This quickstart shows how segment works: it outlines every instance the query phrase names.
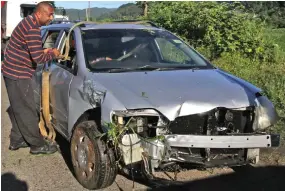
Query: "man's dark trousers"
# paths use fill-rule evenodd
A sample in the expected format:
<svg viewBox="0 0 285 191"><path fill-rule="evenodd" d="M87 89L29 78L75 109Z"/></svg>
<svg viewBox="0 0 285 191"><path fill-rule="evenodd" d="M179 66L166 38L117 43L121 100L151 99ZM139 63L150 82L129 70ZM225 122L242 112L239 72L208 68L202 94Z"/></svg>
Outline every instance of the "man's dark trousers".
<svg viewBox="0 0 285 191"><path fill-rule="evenodd" d="M10 103L10 107L7 111L9 115L11 120L12 126L10 137L10 144L17 144L25 141L32 147L42 147L45 143L44 139L40 134L38 123L39 123L39 118L37 113L32 85L32 79L21 79L15 80L5 77L4 79L9 99Z"/></svg>

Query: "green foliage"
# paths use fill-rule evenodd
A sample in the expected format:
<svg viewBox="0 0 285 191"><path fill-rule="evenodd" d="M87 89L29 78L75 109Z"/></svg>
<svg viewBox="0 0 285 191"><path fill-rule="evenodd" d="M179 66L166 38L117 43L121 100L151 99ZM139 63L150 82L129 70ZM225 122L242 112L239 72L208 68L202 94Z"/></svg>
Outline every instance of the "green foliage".
<svg viewBox="0 0 285 191"><path fill-rule="evenodd" d="M285 51L285 28L280 28L278 29L267 29L265 32L265 36L266 40L270 41L280 47L280 48L284 53Z"/></svg>
<svg viewBox="0 0 285 191"><path fill-rule="evenodd" d="M132 125L133 120L134 121L136 122L135 118L131 117L127 122L125 125L120 125L110 122L112 123L104 123L104 126L108 128L108 129L107 133L102 134L101 138L106 137L108 142L112 142L113 145L115 149L115 152L118 153L118 150L117 150L123 135L128 134L136 134L140 139L145 141L151 143L150 141L155 140L165 141L165 137L162 135L157 136L150 138L146 138L142 137L136 133L134 129L136 125ZM130 145L130 146L135 144L134 143ZM120 155L119 159L121 157Z"/></svg>
<svg viewBox="0 0 285 191"><path fill-rule="evenodd" d="M285 2L279 1L244 1L242 2L241 3L246 6L245 7L247 11L248 12L253 14L261 19L265 21L270 25L277 28L284 28L285 26Z"/></svg>
<svg viewBox="0 0 285 191"><path fill-rule="evenodd" d="M201 2L192 2L186 1L184 2L157 2L152 4L149 13L149 18L169 30L176 33L191 44L194 48L204 47L211 51L209 56L211 59L219 57L224 52L239 52L251 58L258 58L264 60L271 60L274 58L275 50L273 45L268 43L263 39L264 29L264 24L245 12L244 7L239 3L233 3Z"/></svg>
<svg viewBox="0 0 285 191"><path fill-rule="evenodd" d="M89 17L88 21L96 21L96 17L94 20L92 17ZM87 18L85 16L84 21L87 21Z"/></svg>

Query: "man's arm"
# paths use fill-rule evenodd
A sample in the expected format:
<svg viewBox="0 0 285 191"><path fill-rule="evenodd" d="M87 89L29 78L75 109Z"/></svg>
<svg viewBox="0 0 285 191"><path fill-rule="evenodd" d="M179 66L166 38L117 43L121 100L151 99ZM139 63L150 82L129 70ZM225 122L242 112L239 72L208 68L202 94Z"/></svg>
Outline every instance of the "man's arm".
<svg viewBox="0 0 285 191"><path fill-rule="evenodd" d="M40 64L51 60L55 58L59 55L55 55L54 51L48 52L46 55L42 45L42 41L40 31L40 29L30 29L25 37L26 37L27 46L33 61L37 64Z"/></svg>

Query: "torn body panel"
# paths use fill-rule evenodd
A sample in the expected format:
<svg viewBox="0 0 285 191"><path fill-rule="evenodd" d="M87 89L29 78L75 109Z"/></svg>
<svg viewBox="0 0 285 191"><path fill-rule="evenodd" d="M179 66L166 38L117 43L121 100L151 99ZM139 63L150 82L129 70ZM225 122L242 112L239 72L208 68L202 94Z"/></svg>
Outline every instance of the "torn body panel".
<svg viewBox="0 0 285 191"><path fill-rule="evenodd" d="M71 83L70 93L69 100L69 106L68 131L70 136L74 125L79 118L85 111L99 107L101 110L101 122L110 122L110 116L113 110L123 110L126 108L118 102L115 97L104 88L101 84L97 82L92 78L93 74L89 74L83 79L78 77L74 77Z"/></svg>
<svg viewBox="0 0 285 191"><path fill-rule="evenodd" d="M104 92L95 89L94 84L94 82L88 78L83 79L79 77L74 77L74 78L71 83L70 93L69 100L69 107L68 128L68 135L71 136L74 126L77 121L84 112L97 107L101 107L101 103L103 98L104 98Z"/></svg>

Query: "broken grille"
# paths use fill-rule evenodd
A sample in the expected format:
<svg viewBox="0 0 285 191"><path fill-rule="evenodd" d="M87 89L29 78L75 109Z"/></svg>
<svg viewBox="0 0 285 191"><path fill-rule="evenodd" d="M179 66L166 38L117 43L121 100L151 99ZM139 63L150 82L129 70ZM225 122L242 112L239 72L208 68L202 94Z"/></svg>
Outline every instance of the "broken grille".
<svg viewBox="0 0 285 191"><path fill-rule="evenodd" d="M245 110L232 110L224 108L217 108L204 114L196 114L187 116L177 117L174 121L169 124L169 129L172 134L183 134L204 135L224 135L244 133L248 133L252 132L253 110L252 108L248 108Z"/></svg>

